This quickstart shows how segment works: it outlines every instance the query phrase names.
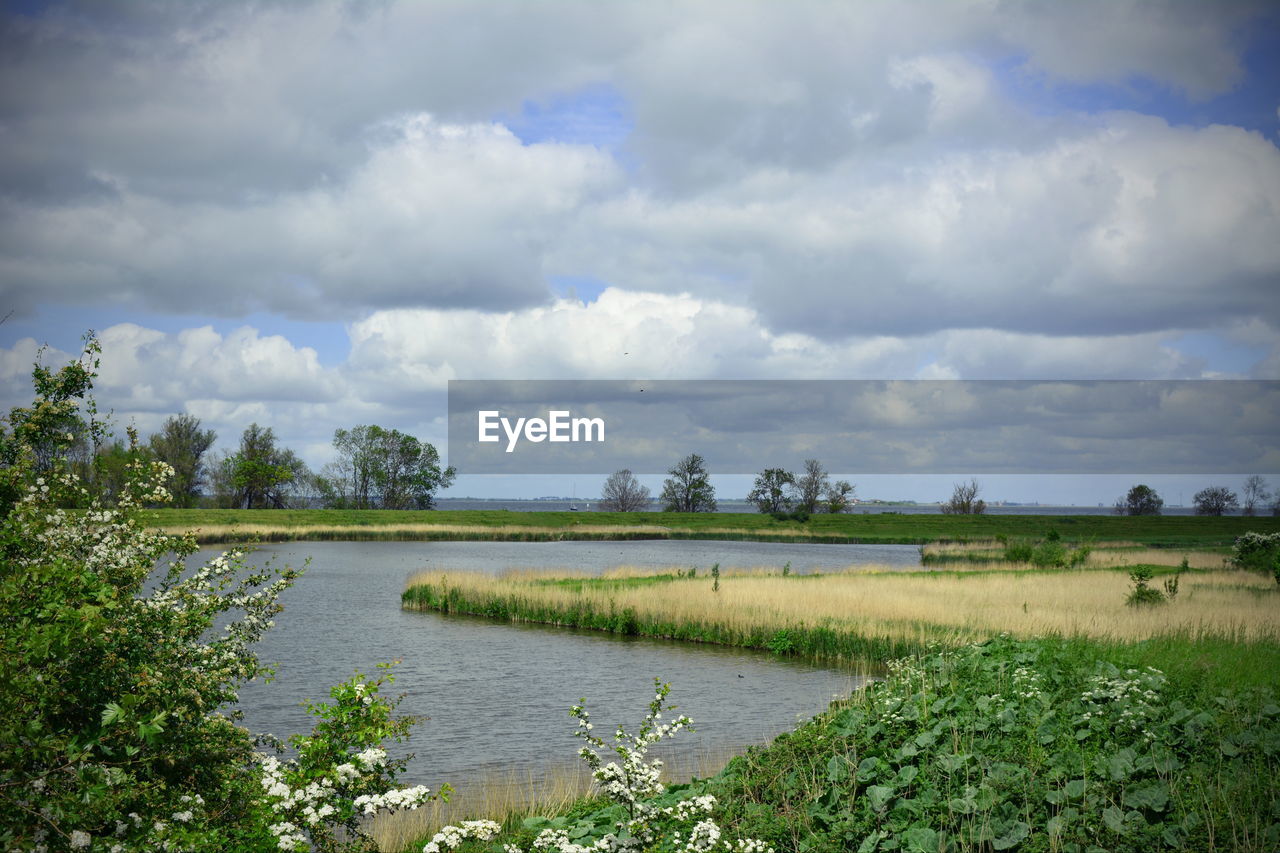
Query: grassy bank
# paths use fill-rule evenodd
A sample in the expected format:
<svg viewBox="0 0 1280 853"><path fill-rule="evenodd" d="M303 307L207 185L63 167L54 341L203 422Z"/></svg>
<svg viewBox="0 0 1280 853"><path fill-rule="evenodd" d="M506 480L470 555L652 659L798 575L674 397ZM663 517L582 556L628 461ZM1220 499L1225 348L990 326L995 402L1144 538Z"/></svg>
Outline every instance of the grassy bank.
<svg viewBox="0 0 1280 853"><path fill-rule="evenodd" d="M860 571L831 575L725 575L716 586L710 577L666 574L643 577L583 577L523 573L498 577L472 572L425 572L410 578L402 597L404 607L481 615L500 620L534 622L636 635L732 645L827 661L883 661L939 642L951 645L1007 632L1024 638L1050 634L1129 642L1164 636L1198 637L1217 636L1251 641L1280 639L1280 596L1273 581L1258 574L1232 571L1199 571L1182 574L1177 599L1164 606L1135 609L1124 605L1130 582L1124 571L1082 569L1069 571L889 572Z"/></svg>
<svg viewBox="0 0 1280 853"><path fill-rule="evenodd" d="M348 540L432 540L547 541L565 539L707 539L847 543L906 543L988 541L1002 536L1011 539L1037 539L1056 529L1067 543L1125 541L1158 548L1225 548L1243 531L1280 532L1280 518L1199 517L1039 516L1007 515L957 516L879 513L813 516L808 522L779 521L762 514L726 513L641 513L465 511L255 510L162 509L147 512L146 522L170 532L193 532L203 542L230 542L255 537L263 541L343 539Z"/></svg>
<svg viewBox="0 0 1280 853"><path fill-rule="evenodd" d="M761 838L779 852L838 853L845 851L1112 851L1272 851L1280 848L1280 712L1275 642L1173 637L1132 644L1052 637L1022 640L1004 636L956 649L928 651L893 664L889 675L762 747L750 749L711 778L676 786L652 802L661 808L698 795L716 798L714 817L728 838ZM506 819L502 841L515 841L527 850L543 828L562 828L584 847L611 831L621 809L600 799L584 799L546 819ZM465 853L500 847L462 844Z"/></svg>
<svg viewBox="0 0 1280 853"><path fill-rule="evenodd" d="M729 837L763 838L777 850L834 853L838 851L1268 851L1280 848L1280 593L1263 575L1210 568L1181 572L1177 597L1157 607L1127 607L1128 566L1044 571L997 561L993 569L968 564L963 571L853 572L825 575L723 574L716 590L708 574L617 572L602 577L528 572L499 577L469 573L425 573L410 580L403 606L757 648L829 661L892 663L887 676L769 744L733 759L720 774L674 788L655 803L663 807L702 794L716 797L715 818ZM543 828L562 828L584 846L610 831L620 812L600 799L583 799L543 820L508 817L504 837L528 847ZM1132 546L1119 552L1150 557Z"/></svg>

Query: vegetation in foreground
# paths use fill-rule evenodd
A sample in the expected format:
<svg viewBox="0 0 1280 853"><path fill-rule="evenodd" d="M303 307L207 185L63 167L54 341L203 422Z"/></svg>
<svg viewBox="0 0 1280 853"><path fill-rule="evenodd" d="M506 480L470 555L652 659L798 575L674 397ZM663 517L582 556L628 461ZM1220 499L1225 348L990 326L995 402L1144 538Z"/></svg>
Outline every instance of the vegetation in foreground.
<svg viewBox="0 0 1280 853"><path fill-rule="evenodd" d="M1192 677L1183 668L1166 672L1153 665L1197 651L1197 644L1183 641L1129 647L1054 638L1019 640L1004 636L953 650L931 650L892 664L891 674L774 741L737 758L715 777L673 787L648 802L657 811L681 802L711 803L707 816L725 836L753 838L776 850L833 853L840 851L1063 851L1069 853L1180 850L1270 851L1280 846L1280 712L1275 695L1276 669L1263 673L1266 686L1237 683L1238 668L1216 668ZM618 849L608 839L626 810L606 800L586 800L559 816L489 825L488 838L525 844L550 831L569 842L550 849L581 851ZM432 839L455 838L457 850L496 850L446 833ZM711 849L671 845L644 849Z"/></svg>
<svg viewBox="0 0 1280 853"><path fill-rule="evenodd" d="M607 539L711 539L798 542L916 544L994 540L1002 536L1010 540L1040 540L1052 530L1059 530L1064 546L1077 547L1121 540L1155 548L1226 548L1245 531L1280 532L1280 517L1106 516L1054 516L861 513L812 515L807 521L779 520L765 514L693 512L515 512L500 510L265 510L155 509L142 515L146 523L171 533L191 533L199 542L241 542L255 537L262 541L315 540L443 540L536 541Z"/></svg>

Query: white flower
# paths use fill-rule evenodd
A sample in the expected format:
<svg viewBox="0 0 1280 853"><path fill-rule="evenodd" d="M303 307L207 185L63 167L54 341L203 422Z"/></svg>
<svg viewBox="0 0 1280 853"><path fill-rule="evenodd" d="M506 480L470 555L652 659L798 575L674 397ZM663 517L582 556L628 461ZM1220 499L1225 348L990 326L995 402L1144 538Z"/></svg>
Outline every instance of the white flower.
<svg viewBox="0 0 1280 853"><path fill-rule="evenodd" d="M69 844L72 849L80 849L87 848L91 842L91 837L88 833L78 830L74 830L70 835L70 839Z"/></svg>

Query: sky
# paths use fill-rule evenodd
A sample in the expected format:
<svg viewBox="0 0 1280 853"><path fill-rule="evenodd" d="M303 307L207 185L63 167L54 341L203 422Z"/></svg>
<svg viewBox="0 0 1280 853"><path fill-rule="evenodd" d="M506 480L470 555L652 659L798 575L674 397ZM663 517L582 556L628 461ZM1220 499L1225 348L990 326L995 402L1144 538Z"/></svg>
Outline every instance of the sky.
<svg viewBox="0 0 1280 853"><path fill-rule="evenodd" d="M252 421L269 426L316 469L332 458L333 429L375 422L445 446L448 379L1280 379L1280 13L1272 3L1099 0L1076 2L569 2L151 3L135 2L0 3L0 317L0 407L30 400L30 368L42 344L49 364L76 355L83 332L95 329L104 347L95 396L121 433L132 422L145 436L176 412L197 415L228 449ZM516 481L463 475L449 494L512 497L569 492L563 477ZM987 498L1110 503L1117 485L1057 487L1038 480ZM940 500L937 486L907 479L875 485L882 497ZM576 479L572 488L589 495L599 481Z"/></svg>

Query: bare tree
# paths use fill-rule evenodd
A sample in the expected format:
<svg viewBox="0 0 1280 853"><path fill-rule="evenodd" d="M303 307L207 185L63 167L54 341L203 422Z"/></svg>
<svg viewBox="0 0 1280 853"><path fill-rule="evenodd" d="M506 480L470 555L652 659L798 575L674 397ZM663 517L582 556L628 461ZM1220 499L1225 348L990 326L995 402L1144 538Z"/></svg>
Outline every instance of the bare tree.
<svg viewBox="0 0 1280 853"><path fill-rule="evenodd" d="M797 508L811 514L817 512L818 504L829 485L829 476L820 462L815 459L806 459L804 463L804 472L795 480L796 498L796 504Z"/></svg>
<svg viewBox="0 0 1280 853"><path fill-rule="evenodd" d="M622 469L610 475L604 483L598 507L601 511L612 512L633 512L648 509L651 499L650 490L641 484L629 469Z"/></svg>
<svg viewBox="0 0 1280 853"><path fill-rule="evenodd" d="M953 493L949 501L943 504L941 509L944 514L981 514L985 512L986 506L985 501L977 497L981 487L975 479L971 479L968 483L960 483L954 484Z"/></svg>
<svg viewBox="0 0 1280 853"><path fill-rule="evenodd" d="M1254 516L1258 508L1265 505L1271 496L1265 479L1259 475L1251 475L1245 481L1241 494L1241 502L1242 514L1246 516Z"/></svg>
<svg viewBox="0 0 1280 853"><path fill-rule="evenodd" d="M1230 512L1238 507L1238 500L1236 494L1225 487L1217 486L1203 489L1196 493L1193 498L1196 515L1221 516Z"/></svg>

